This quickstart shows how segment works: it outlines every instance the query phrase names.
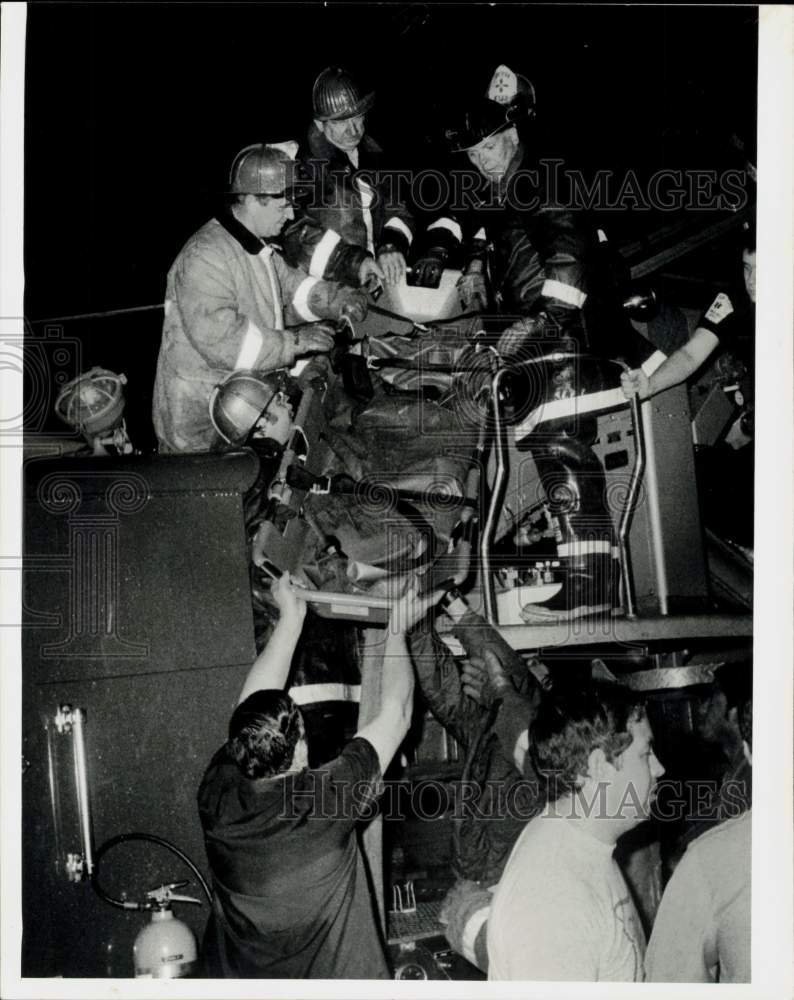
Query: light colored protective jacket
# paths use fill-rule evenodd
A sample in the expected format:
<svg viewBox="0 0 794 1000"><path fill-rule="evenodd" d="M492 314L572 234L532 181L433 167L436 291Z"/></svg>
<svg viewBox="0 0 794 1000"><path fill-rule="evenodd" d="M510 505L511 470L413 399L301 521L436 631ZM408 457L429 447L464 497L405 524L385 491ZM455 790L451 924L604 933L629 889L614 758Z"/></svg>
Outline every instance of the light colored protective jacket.
<svg viewBox="0 0 794 1000"><path fill-rule="evenodd" d="M214 386L233 370L252 369L264 372L294 365L297 342L292 332L283 330L285 322L306 322L339 317L339 288L288 266L275 247L264 243L231 216L210 220L187 241L168 273L163 331L153 395L153 421L161 452L208 451L216 438L209 415L209 400Z"/></svg>

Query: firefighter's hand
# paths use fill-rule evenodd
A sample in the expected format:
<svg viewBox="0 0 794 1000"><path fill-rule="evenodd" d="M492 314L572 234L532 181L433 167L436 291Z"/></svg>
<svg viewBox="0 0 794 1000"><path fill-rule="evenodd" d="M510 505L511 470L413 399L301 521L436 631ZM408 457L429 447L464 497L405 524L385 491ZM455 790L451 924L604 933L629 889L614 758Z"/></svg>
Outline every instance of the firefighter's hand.
<svg viewBox="0 0 794 1000"><path fill-rule="evenodd" d="M484 276L480 273L463 274L458 280L457 286L461 304L464 311L482 311L486 308L487 294Z"/></svg>
<svg viewBox="0 0 794 1000"><path fill-rule="evenodd" d="M650 389L650 379L641 368L622 373L621 378L621 387L625 396L630 399L636 394L642 400L648 397Z"/></svg>
<svg viewBox="0 0 794 1000"><path fill-rule="evenodd" d="M378 283L384 282L385 277L383 271L373 257L367 256L362 262L359 269L359 283L363 288L372 279Z"/></svg>
<svg viewBox="0 0 794 1000"><path fill-rule="evenodd" d="M378 257L377 262L382 270L385 282L389 285L397 285L405 277L406 269L406 262L402 253L395 250L387 250L381 252Z"/></svg>
<svg viewBox="0 0 794 1000"><path fill-rule="evenodd" d="M517 357L521 355L522 349L533 335L536 325L535 320L528 318L522 318L503 331L498 341L497 346L498 353L503 357Z"/></svg>
<svg viewBox="0 0 794 1000"><path fill-rule="evenodd" d="M446 255L444 251L431 249L428 253L415 261L413 267L413 282L417 287L438 288L444 267Z"/></svg>
<svg viewBox="0 0 794 1000"><path fill-rule="evenodd" d="M464 692L482 707L489 708L509 690L514 689L512 684L496 654L485 648L482 657L476 656L465 662L462 669L461 679Z"/></svg>
<svg viewBox="0 0 794 1000"><path fill-rule="evenodd" d="M366 292L362 289L340 288L337 298L337 306L339 319L345 317L354 322L362 322L366 317L368 309Z"/></svg>
<svg viewBox="0 0 794 1000"><path fill-rule="evenodd" d="M280 613L280 621L291 627L300 630L306 613L307 603L298 596L293 587L293 582L288 572L284 572L280 578L272 584L271 593Z"/></svg>
<svg viewBox="0 0 794 1000"><path fill-rule="evenodd" d="M330 322L318 322L301 325L293 331L295 338L295 355L303 355L313 353L323 353L329 351L334 345L336 330Z"/></svg>

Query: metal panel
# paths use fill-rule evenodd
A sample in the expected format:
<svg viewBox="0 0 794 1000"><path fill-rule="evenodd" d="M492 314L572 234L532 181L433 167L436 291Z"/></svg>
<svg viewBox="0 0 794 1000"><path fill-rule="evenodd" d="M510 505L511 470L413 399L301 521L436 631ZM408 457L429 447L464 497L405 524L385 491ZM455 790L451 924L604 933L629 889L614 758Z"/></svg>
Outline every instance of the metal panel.
<svg viewBox="0 0 794 1000"><path fill-rule="evenodd" d="M688 398L685 386L679 386L659 394L642 405L642 412L647 454L645 477L630 528L629 549L638 607L641 614L671 613L704 610L708 608L708 584L696 485ZM606 470L607 498L617 526L635 452L629 411L622 409L599 416L598 438L593 448Z"/></svg>
<svg viewBox="0 0 794 1000"><path fill-rule="evenodd" d="M26 518L25 625L23 632L23 755L28 763L23 780L23 974L27 976L131 976L132 943L149 916L115 909L98 899L89 884L69 882L63 865L67 854L81 849L74 802L73 766L67 742L50 723L60 705L68 704L86 711L86 746L96 847L115 834L143 831L171 840L207 873L195 798L199 780L213 752L223 742L229 715L255 650L241 492L252 482L257 465L250 455L119 461L104 459L39 463L28 469ZM156 884L191 877L178 858L156 845L127 844L113 849L102 862L102 882L112 894L137 898ZM180 906L179 915L201 935L209 908Z"/></svg>

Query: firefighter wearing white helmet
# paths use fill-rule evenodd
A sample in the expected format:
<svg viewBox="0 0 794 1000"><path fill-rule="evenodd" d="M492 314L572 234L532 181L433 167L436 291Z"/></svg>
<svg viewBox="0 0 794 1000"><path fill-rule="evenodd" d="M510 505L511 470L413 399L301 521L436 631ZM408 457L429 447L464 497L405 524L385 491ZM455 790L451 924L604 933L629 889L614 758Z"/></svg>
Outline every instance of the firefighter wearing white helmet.
<svg viewBox="0 0 794 1000"><path fill-rule="evenodd" d="M208 404L214 386L232 371L246 369L264 372L291 368L298 358L329 351L333 341L334 327L320 320L335 320L346 314L360 321L366 314L365 294L306 274L286 264L275 241L286 222L292 219L296 143L250 145L234 158L229 176L224 210L199 229L184 245L168 273L163 333L154 388L153 421L161 452L209 451L215 436Z"/></svg>
<svg viewBox="0 0 794 1000"><path fill-rule="evenodd" d="M366 116L374 102L375 93L364 90L344 68L327 66L315 80L312 93L313 120L299 157L302 171L301 188L306 197L303 214L285 233L285 248L290 260L303 266L313 275L343 281L353 286L365 283L372 276L395 284L404 278L407 258L415 232L415 223L401 196L398 172L390 175L382 149L366 131Z"/></svg>

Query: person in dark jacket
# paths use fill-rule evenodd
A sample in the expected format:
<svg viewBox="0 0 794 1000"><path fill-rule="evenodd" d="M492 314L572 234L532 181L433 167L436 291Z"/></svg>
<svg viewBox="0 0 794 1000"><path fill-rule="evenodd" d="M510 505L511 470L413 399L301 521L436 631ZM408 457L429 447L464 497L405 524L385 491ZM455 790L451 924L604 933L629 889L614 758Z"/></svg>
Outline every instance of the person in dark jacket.
<svg viewBox="0 0 794 1000"><path fill-rule="evenodd" d="M365 130L366 115L374 102L374 93L365 93L347 71L338 67L327 67L315 80L312 97L313 117L305 145L299 154L302 171L303 212L283 236L287 258L314 276L358 286L373 278L395 284L404 278L408 252L414 237L415 223L392 184L381 147Z"/></svg>
<svg viewBox="0 0 794 1000"><path fill-rule="evenodd" d="M550 176L528 133L535 116L535 93L530 81L499 65L485 94L466 105L456 124L445 132L451 153L465 153L480 175L480 183L467 191L465 201L429 225L417 251L417 284L436 284L439 271L448 263L461 264L463 273L459 287L463 308L495 311L502 315L538 320L534 325L521 320L509 327L500 341L500 354L513 353L520 342L545 319L585 344L582 311L587 302L596 249L594 239L580 214L557 204L545 186Z"/></svg>
<svg viewBox="0 0 794 1000"><path fill-rule="evenodd" d="M543 382L535 405L581 394L578 358L582 352L598 352L595 301L604 297L591 287L599 270L598 240L581 213L559 204L548 184L547 164L533 145L531 127L535 112L534 87L503 64L496 69L486 93L465 106L457 124L445 132L452 152L465 152L479 174L479 183L470 189L469 204L433 222L416 250L416 281L433 285L444 266L462 266L459 292L463 309L480 309L500 332L496 349L506 364L552 354L554 358L535 368ZM564 587L545 604L530 605L524 611L541 620L609 613L615 601L614 530L607 503L604 472L591 447L596 435L595 420L562 419L546 422L522 443L531 451L546 495L549 516L553 519ZM517 389L519 407L529 403Z"/></svg>
<svg viewBox="0 0 794 1000"><path fill-rule="evenodd" d="M528 820L539 813L542 806L537 777L526 756L531 723L539 702L541 683L545 683L548 671L537 661L528 664L500 640L494 629L470 609L461 615L452 633L463 645L469 657L461 668L434 628L409 632L409 647L421 692L433 716L458 741L465 753L462 787L462 808L455 818L453 863L457 880L444 903L441 916L446 925L446 935L453 948L483 971L487 971L486 931L491 896L513 847Z"/></svg>

